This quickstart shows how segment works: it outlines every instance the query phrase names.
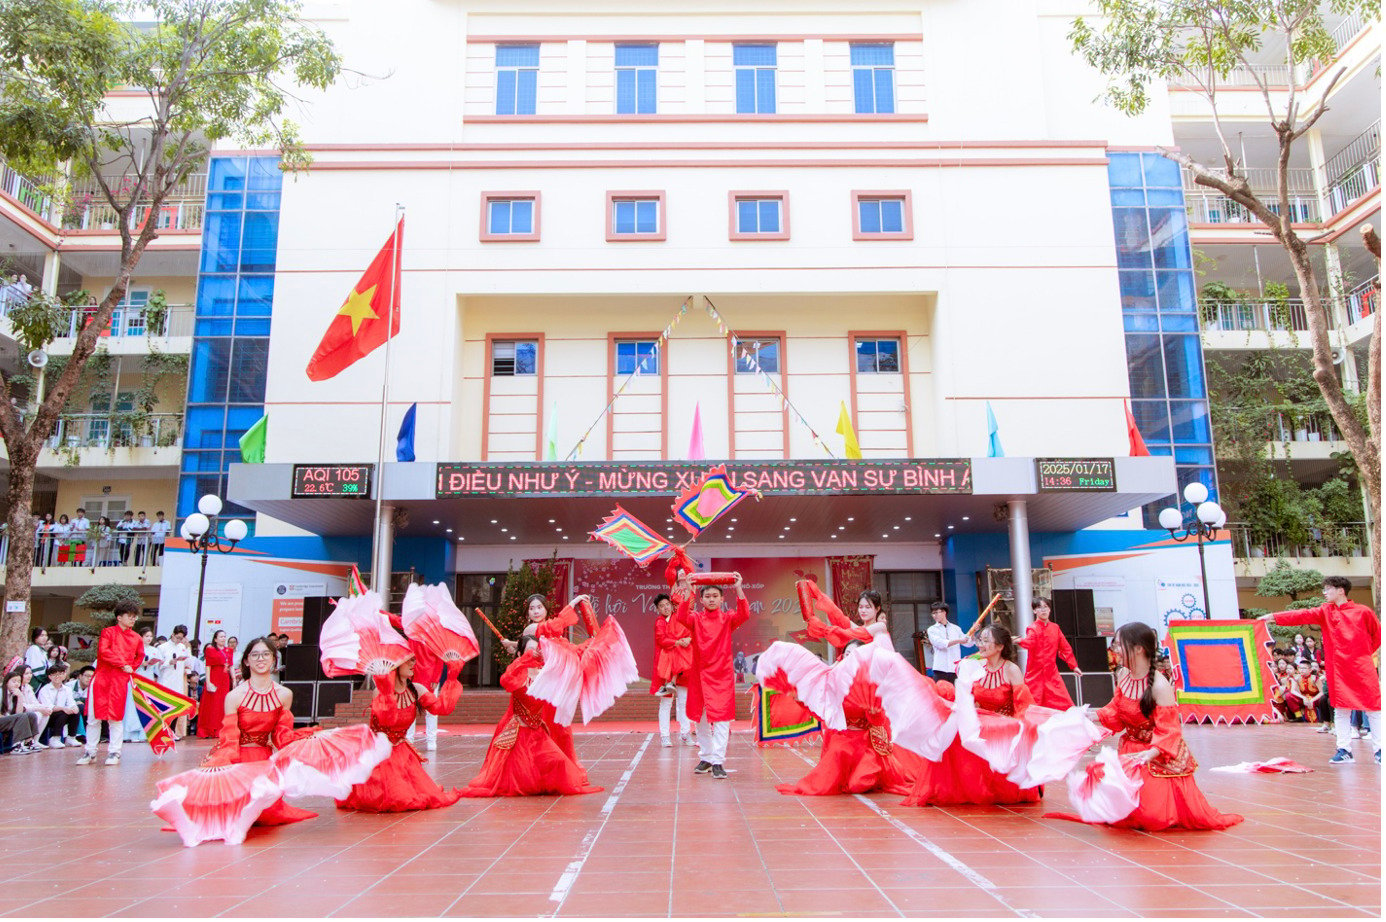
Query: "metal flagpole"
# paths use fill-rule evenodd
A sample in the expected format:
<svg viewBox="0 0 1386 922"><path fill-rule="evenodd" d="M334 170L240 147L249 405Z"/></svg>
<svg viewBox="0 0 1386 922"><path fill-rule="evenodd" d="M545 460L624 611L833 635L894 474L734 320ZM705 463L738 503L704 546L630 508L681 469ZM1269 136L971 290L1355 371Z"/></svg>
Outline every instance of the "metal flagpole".
<svg viewBox="0 0 1386 922"><path fill-rule="evenodd" d="M387 606L388 573L382 574L384 560L388 558L392 536L384 534L383 509L383 472L387 434L390 361L394 324L399 311L400 291L399 267L400 253L400 227L405 211L404 206L396 203L396 223L392 233L391 277L391 293L385 345L385 361L380 414L380 427L375 482L376 496L372 546L371 589L381 595Z"/></svg>

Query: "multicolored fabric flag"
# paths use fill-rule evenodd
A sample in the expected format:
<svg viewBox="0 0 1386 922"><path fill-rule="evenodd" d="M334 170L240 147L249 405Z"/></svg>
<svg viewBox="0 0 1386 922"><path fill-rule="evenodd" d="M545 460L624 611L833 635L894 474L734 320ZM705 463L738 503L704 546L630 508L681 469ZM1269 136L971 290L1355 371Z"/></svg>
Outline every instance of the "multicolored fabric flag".
<svg viewBox="0 0 1386 922"><path fill-rule="evenodd" d="M719 465L711 469L701 482L686 489L677 497L671 508L676 518L695 538L706 528L747 496L759 494L754 489L734 487L724 465Z"/></svg>
<svg viewBox="0 0 1386 922"><path fill-rule="evenodd" d="M1180 709L1186 722L1239 723L1266 722L1276 719L1270 692L1274 688L1272 642L1266 623L1258 620L1174 620L1169 621L1166 641L1174 671Z"/></svg>
<svg viewBox="0 0 1386 922"><path fill-rule="evenodd" d="M751 700L751 721L756 745L763 748L777 746L794 747L813 744L821 741L822 726L819 720L803 706L792 692L781 693L758 684L750 688Z"/></svg>
<svg viewBox="0 0 1386 922"><path fill-rule="evenodd" d="M589 540L599 540L608 543L643 567L670 550L672 545L639 520L627 512L618 504L597 529L589 533Z"/></svg>
<svg viewBox="0 0 1386 922"><path fill-rule="evenodd" d="M190 716L197 713L197 704L190 698L165 687L135 672L131 677L133 702L138 718L153 752L158 757L174 749L174 741L168 724L185 715Z"/></svg>
<svg viewBox="0 0 1386 922"><path fill-rule="evenodd" d="M356 284L334 316L305 370L310 380L319 381L331 378L399 333L400 328L401 252L403 221L401 217L395 230Z"/></svg>
<svg viewBox="0 0 1386 922"><path fill-rule="evenodd" d="M357 566L353 564L350 571L348 582L348 597L352 597L362 595L369 591L361 575Z"/></svg>

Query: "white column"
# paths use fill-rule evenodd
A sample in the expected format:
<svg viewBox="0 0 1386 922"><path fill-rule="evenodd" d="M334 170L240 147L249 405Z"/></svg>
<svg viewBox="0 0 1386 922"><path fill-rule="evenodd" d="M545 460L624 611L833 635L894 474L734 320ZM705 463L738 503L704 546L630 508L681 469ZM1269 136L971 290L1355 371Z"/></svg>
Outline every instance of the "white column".
<svg viewBox="0 0 1386 922"><path fill-rule="evenodd" d="M390 575L392 571L392 553L395 507L388 503L382 505L375 534L374 549L374 558L372 562L372 586L388 606L390 589ZM375 489L379 490L383 489L383 477L378 479Z"/></svg>
<svg viewBox="0 0 1386 922"><path fill-rule="evenodd" d="M1031 605L1032 596L1031 569L1027 503L1023 500L1011 500L1008 504L1014 614L1014 633L1021 637L1033 620Z"/></svg>
<svg viewBox="0 0 1386 922"><path fill-rule="evenodd" d="M56 291L61 263L61 255L56 251L45 251L41 285L42 292L51 296L56 295Z"/></svg>

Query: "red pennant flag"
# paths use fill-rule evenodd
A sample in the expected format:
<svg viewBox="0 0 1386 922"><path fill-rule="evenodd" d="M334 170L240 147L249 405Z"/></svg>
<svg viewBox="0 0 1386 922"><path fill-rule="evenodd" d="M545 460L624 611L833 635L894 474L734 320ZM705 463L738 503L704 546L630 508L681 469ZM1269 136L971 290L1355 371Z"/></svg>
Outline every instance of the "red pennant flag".
<svg viewBox="0 0 1386 922"><path fill-rule="evenodd" d="M400 324L398 297L400 290L400 248L402 240L403 222L402 217L395 231L361 277L333 319L307 366L307 375L311 380L320 381L333 377L398 333Z"/></svg>
<svg viewBox="0 0 1386 922"><path fill-rule="evenodd" d="M1129 402L1124 402L1129 444L1129 455L1133 457L1142 456L1150 456L1150 452L1145 443L1135 421Z"/></svg>

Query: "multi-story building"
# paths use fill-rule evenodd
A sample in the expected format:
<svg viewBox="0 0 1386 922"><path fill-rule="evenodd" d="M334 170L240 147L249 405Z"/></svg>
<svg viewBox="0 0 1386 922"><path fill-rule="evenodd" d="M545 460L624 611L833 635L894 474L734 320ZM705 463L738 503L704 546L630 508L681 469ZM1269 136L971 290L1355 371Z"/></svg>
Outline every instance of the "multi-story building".
<svg viewBox="0 0 1386 922"><path fill-rule="evenodd" d="M117 365L108 396L77 407L41 468L50 483L37 511L137 507L189 516L202 494L218 493L255 528L236 554L213 558L209 585L278 587L346 562L455 582L463 605L492 605L511 562L558 557L577 591L597 590L606 610L641 618L657 582L584 538L618 502L671 540L681 540L668 511L678 485L715 458L761 489L689 548L705 567L743 570L770 616L752 644L789 632L798 613L770 610L798 572L827 581L864 559L892 603L892 629L903 651L940 597L968 624L988 594L988 570L1050 566L1053 588L1087 591L1115 622L1199 611L1200 551L1146 524L1141 510L1197 479L1216 492L1193 263L1180 170L1153 151L1192 123L1161 105L1133 120L1094 105L1101 83L1071 52L1065 34L1082 4L797 4L583 6L559 2L338 2L308 5L358 75L305 102L302 130L315 162L307 174L282 176L273 152L217 150L146 259L109 343ZM6 173L0 227L16 265L51 289L98 288L110 274L114 239L97 214L54 214L25 198L26 178ZM381 421L387 350L378 350L329 380L310 383L303 370L328 323L393 228L403 207L402 328L388 349L388 405ZM152 445L115 437L123 393L139 387L151 346L190 358L185 400L170 393ZM166 566L140 570L163 623L190 618L198 587L190 554L170 554ZM55 623L79 587L108 575L55 567L35 574L38 619ZM224 592L219 623L247 635L272 627L268 594ZM303 478L339 474L341 465L366 465L373 503L348 495L307 495ZM1207 586L1216 615L1237 607L1227 541L1207 548ZM239 465L238 438L266 416L266 464ZM174 306L152 336L138 325L140 298L160 289ZM404 411L416 405L415 462L396 462L393 445ZM847 462L837 420L845 406L864 458ZM1129 457L1128 400L1154 457ZM985 32L998 67L978 68L968 36ZM1041 458L1091 462L1064 472L1040 467Z"/></svg>

